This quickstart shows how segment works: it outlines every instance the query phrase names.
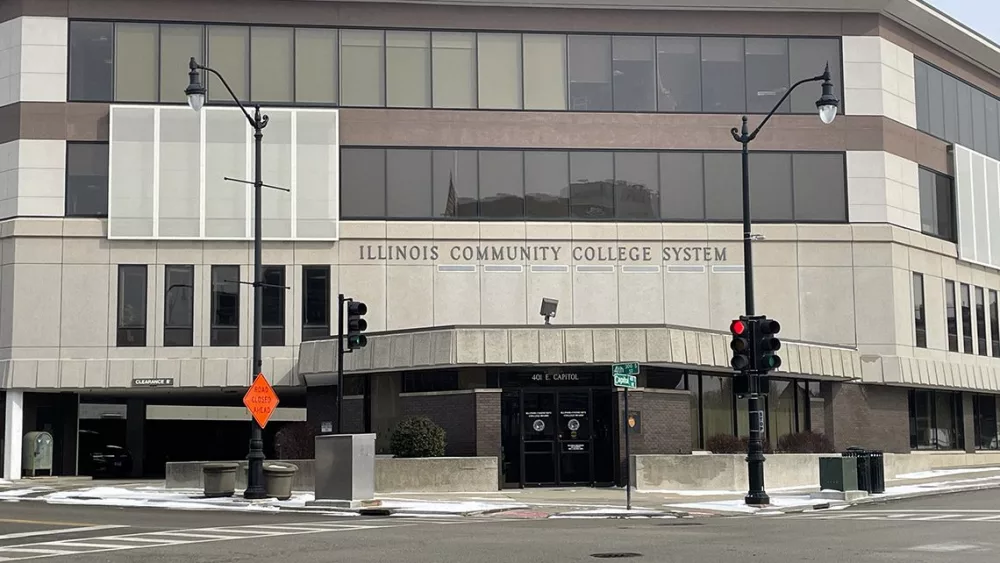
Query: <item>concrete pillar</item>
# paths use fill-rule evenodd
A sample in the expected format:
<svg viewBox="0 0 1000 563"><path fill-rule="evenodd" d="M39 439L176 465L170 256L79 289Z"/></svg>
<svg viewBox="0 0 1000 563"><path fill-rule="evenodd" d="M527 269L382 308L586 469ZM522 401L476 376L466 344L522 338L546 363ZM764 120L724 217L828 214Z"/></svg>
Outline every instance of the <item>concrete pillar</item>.
<svg viewBox="0 0 1000 563"><path fill-rule="evenodd" d="M16 480L21 478L23 419L23 407L24 395L22 391L7 390L5 399L4 448L3 480Z"/></svg>
<svg viewBox="0 0 1000 563"><path fill-rule="evenodd" d="M142 477L144 472L143 462L144 458L144 433L146 417L145 401L140 398L130 398L127 402L126 427L126 448L130 451L133 460L132 477L137 478Z"/></svg>

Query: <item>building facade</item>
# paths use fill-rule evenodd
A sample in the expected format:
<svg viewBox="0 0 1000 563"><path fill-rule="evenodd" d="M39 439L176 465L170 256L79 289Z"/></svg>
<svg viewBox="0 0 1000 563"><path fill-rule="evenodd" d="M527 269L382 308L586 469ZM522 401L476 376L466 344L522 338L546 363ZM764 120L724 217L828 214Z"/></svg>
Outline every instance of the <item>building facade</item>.
<svg viewBox="0 0 1000 563"><path fill-rule="evenodd" d="M264 193L263 370L282 400L266 431L269 456L281 455L282 427L313 433L335 431L337 294L368 304L369 345L345 361L343 431L375 430L382 450L394 425L404 416L427 415L447 429L449 454L499 456L505 486L613 483L621 478L621 394L610 386L610 363L640 361L640 387L630 399L636 453L688 453L712 448L717 437L747 434L746 401L734 396L726 329L744 307L739 147L730 133L745 113L754 127L797 80L831 71L842 113L828 126L816 116L817 82L790 94L750 148L757 310L781 322L783 367L772 377L767 404L767 442L779 450L784 436L809 430L826 434L837 447L859 445L892 451L997 449L1000 349L1000 48L917 0L757 2L632 2L466 2L190 1L24 1L0 8L0 113L3 195L0 199L0 386L3 396L4 477L18 478L24 433L47 430L55 438L55 474L87 474L110 445L130 450L133 475L157 475L166 461L244 457L250 417L239 401L250 380L252 248L252 131L217 77L207 76L208 104L198 113L185 106L189 58L220 71L235 95L267 113L262 162ZM549 325L539 312L543 297L559 301Z"/></svg>

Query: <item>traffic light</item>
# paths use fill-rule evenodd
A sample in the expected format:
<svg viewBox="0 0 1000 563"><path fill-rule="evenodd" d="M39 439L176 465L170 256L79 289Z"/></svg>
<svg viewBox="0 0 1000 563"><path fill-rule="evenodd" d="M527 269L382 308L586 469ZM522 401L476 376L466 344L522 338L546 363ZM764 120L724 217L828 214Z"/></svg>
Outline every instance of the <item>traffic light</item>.
<svg viewBox="0 0 1000 563"><path fill-rule="evenodd" d="M775 320L762 317L756 323L756 329L754 332L755 344L754 348L755 352L755 368L760 374L765 374L781 366L781 358L774 353L781 348L781 341L775 336L780 330L780 324Z"/></svg>
<svg viewBox="0 0 1000 563"><path fill-rule="evenodd" d="M752 325L745 316L739 319L733 320L730 326L730 331L733 336L731 343L731 348L734 352L731 362L731 366L738 371L746 371L752 368Z"/></svg>
<svg viewBox="0 0 1000 563"><path fill-rule="evenodd" d="M367 344L367 338L363 333L367 328L367 322L363 317L367 312L367 306L362 302L351 299L347 301L347 346L348 350L353 350L365 347Z"/></svg>

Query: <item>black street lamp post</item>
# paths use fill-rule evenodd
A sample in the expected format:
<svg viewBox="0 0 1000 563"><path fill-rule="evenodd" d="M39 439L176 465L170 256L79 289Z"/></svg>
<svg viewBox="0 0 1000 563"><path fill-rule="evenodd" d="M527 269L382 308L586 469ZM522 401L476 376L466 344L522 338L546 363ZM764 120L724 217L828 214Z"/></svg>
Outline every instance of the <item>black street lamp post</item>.
<svg viewBox="0 0 1000 563"><path fill-rule="evenodd" d="M225 87L254 130L255 152L254 177L252 184L254 188L254 261L253 294L254 311L253 320L253 352L250 381L262 370L262 289L264 285L262 271L262 187L267 187L284 191L288 189L267 185L262 182L262 131L268 123L269 119L267 115L261 115L260 106L255 103L252 116L243 105L220 73L214 69L198 64L193 56L189 63L189 85L185 90L189 106L196 111L200 111L205 102L206 90L201 80L201 70L215 75ZM243 498L252 499L261 499L266 497L266 490L264 485L263 466L264 458L262 430L256 421L251 420L251 436L249 445L247 485ZM242 183L251 183L245 181L225 178Z"/></svg>
<svg viewBox="0 0 1000 563"><path fill-rule="evenodd" d="M749 143L754 140L760 131L795 88L803 84L822 81L822 94L816 104L821 121L825 124L832 123L837 113L839 101L834 94L828 63L822 75L801 80L792 85L753 132L749 132L747 115L742 116L742 129L733 128L731 132L734 139L742 145L742 208L743 220L745 306L747 318L755 315L752 259L752 245L749 164ZM750 430L747 461L748 465L749 489L744 502L749 505L765 505L770 503L764 485L764 466L762 417L755 416L761 409L761 394L768 391L760 389L760 376L750 369L749 378L750 385L748 403Z"/></svg>

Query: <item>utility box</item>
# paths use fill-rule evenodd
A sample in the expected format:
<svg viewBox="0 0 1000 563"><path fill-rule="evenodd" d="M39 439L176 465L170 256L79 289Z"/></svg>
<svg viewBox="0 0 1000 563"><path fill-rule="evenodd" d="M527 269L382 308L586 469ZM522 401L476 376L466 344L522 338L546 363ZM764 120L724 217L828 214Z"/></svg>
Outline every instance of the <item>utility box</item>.
<svg viewBox="0 0 1000 563"><path fill-rule="evenodd" d="M39 471L46 471L51 477L53 464L53 440L51 434L46 432L34 431L25 434L22 453L22 470L24 474L32 477L36 476Z"/></svg>
<svg viewBox="0 0 1000 563"><path fill-rule="evenodd" d="M852 457L819 457L820 489L824 491L833 490L842 492L858 490L858 480L857 459Z"/></svg>
<svg viewBox="0 0 1000 563"><path fill-rule="evenodd" d="M348 434L344 435L320 435L315 438L315 499L306 505L358 508L374 504L374 482L375 434Z"/></svg>

